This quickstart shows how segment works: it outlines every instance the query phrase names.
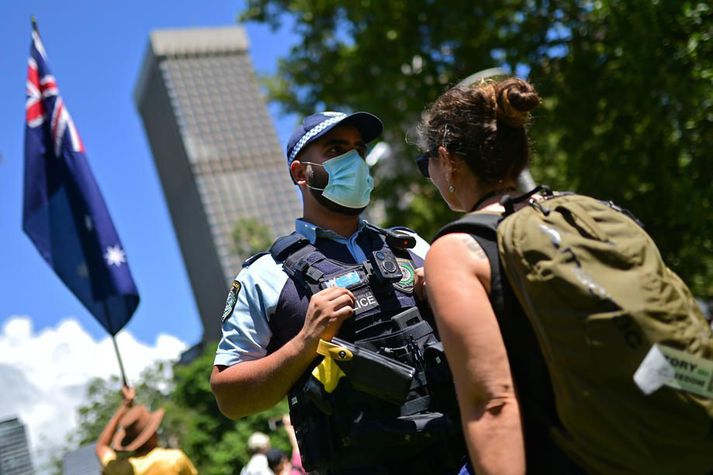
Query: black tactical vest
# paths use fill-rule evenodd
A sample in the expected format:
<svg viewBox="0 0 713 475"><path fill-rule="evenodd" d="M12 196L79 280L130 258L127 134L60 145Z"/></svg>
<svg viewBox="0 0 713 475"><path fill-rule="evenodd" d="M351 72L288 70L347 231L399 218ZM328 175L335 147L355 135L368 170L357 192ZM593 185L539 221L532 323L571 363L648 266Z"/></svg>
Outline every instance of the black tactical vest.
<svg viewBox="0 0 713 475"><path fill-rule="evenodd" d="M326 357L320 355L290 391L289 402L291 419L297 435L304 468L322 473L406 473L457 473L464 462L465 451L451 375L430 314L426 308L420 309L413 293L415 264L406 248L387 244L387 231L372 227L372 249L366 263L350 264L328 258L297 233L277 239L270 253L295 283L309 296L327 287L337 286L349 288L356 297L355 315L344 323L337 337L332 341L336 363L346 373L333 388L323 378ZM350 362L340 358L346 353L355 356Z"/></svg>

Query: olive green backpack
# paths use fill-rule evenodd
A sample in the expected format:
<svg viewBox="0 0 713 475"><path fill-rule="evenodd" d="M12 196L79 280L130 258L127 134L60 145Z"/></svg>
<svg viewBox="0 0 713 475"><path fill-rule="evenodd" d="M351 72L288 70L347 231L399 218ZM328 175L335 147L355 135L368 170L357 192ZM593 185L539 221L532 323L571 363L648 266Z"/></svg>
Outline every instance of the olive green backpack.
<svg viewBox="0 0 713 475"><path fill-rule="evenodd" d="M530 198L534 191L520 197L503 199L506 211L497 226L497 245L503 271L533 327L551 376L558 416L565 430L552 428L553 438L564 451L590 473L704 474L713 472L713 340L710 327L684 282L665 265L655 244L632 216L614 205L581 195L545 192L545 199L538 201ZM474 213L447 226L439 233L462 232L477 234L483 227L484 213ZM527 199L529 204L514 213L514 203Z"/></svg>

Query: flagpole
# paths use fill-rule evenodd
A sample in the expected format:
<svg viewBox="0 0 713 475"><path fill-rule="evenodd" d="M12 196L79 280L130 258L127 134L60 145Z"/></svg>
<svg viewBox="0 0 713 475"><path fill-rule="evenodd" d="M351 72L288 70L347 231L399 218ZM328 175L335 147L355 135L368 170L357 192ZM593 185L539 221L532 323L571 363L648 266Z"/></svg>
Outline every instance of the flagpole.
<svg viewBox="0 0 713 475"><path fill-rule="evenodd" d="M114 335L111 335L112 340L113 344L116 354L119 365L123 386L127 386L128 388L128 384L123 364L117 343Z"/></svg>
<svg viewBox="0 0 713 475"><path fill-rule="evenodd" d="M120 353L116 339L114 334L111 335L112 342L114 347L118 362L123 385L128 387L128 384L124 368L122 359ZM108 320L110 320L109 316L110 312L106 301L105 299L102 303L104 310L105 315Z"/></svg>

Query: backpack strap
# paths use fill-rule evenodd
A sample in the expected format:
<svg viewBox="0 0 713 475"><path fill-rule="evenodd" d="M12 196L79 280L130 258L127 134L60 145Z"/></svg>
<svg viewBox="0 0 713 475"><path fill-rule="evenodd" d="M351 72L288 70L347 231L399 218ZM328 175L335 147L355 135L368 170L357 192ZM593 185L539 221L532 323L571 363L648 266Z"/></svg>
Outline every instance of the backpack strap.
<svg viewBox="0 0 713 475"><path fill-rule="evenodd" d="M466 215L463 217L444 226L437 232L432 241L434 241L444 235L453 233L480 234L485 234L489 237L494 237L497 226L501 220L501 216L496 214L481 212Z"/></svg>
<svg viewBox="0 0 713 475"><path fill-rule="evenodd" d="M460 219L446 225L437 232L433 241L444 235L454 233L463 233L471 235L478 243L485 253L489 261L491 270L491 287L490 300L496 315L505 315L505 289L508 284L505 276L501 271L499 253L497 245L497 226L503 218L497 214L481 212L469 214Z"/></svg>

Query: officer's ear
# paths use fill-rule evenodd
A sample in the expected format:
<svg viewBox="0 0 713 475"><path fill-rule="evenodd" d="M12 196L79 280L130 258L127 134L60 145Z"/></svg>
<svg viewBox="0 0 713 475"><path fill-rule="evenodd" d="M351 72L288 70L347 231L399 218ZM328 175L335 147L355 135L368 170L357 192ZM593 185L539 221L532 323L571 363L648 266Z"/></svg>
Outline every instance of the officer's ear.
<svg viewBox="0 0 713 475"><path fill-rule="evenodd" d="M290 173L292 177L296 184L301 185L307 185L307 164L304 164L298 160L294 160L290 165Z"/></svg>

